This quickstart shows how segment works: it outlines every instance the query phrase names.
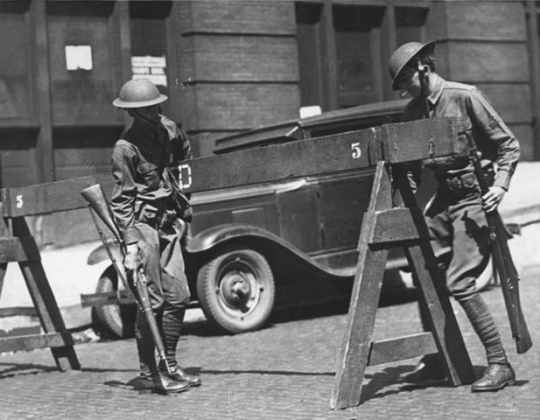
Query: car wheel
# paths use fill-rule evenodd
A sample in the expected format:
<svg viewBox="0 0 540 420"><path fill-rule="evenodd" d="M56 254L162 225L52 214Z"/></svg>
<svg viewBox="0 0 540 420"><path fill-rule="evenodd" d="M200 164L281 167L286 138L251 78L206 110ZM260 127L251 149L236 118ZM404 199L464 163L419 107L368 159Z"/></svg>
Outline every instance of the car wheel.
<svg viewBox="0 0 540 420"><path fill-rule="evenodd" d="M98 334L105 338L117 339L134 337L136 312L137 308L135 304L108 304L110 305L95 306L92 310L92 317ZM113 267L109 267L102 275L99 280L96 289L96 293L112 292L118 290L118 277Z"/></svg>
<svg viewBox="0 0 540 420"><path fill-rule="evenodd" d="M273 308L275 293L275 286L272 271L266 259L259 253L251 249L238 246L226 248L201 267L197 277L197 291L199 301L207 319L223 331L230 333L239 333L258 329L266 322Z"/></svg>

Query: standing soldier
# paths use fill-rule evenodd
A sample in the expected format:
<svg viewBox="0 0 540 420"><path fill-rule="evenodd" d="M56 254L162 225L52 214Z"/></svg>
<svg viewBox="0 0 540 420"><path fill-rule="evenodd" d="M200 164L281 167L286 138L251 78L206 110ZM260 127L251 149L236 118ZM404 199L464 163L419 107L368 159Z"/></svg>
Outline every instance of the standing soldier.
<svg viewBox="0 0 540 420"><path fill-rule="evenodd" d="M482 93L473 86L447 81L436 74L434 56L435 42L423 44L411 41L398 48L390 59L389 66L393 90L399 90L409 93L413 98L407 105L403 115L403 121L434 117L453 117L457 121L459 153L455 156L435 159L425 165L432 168L438 183L437 192L428 205L425 214L428 227L437 247L451 246L452 256L446 270L446 281L448 289L463 308L486 351L488 366L482 378L472 384L471 391L496 391L515 383L515 374L507 359L497 327L487 305L476 289L476 280L489 262L489 234L485 212L495 211L507 191L519 157L519 143ZM424 357L414 370L403 379L409 382L423 382L431 380L444 380L445 375L442 362L438 355L429 355ZM492 182L488 192L482 196L469 156L468 141L474 141L481 154L482 165L487 174L491 174ZM418 171L411 171L409 175L414 185ZM424 317L424 328L428 330ZM495 174L494 162L498 169Z"/></svg>
<svg viewBox="0 0 540 420"><path fill-rule="evenodd" d="M140 374L136 388L143 392L147 391L169 393L186 391L191 386L198 386L201 382L199 376L187 374L176 362L176 348L181 332L186 305L190 298L180 241L186 229L181 228L186 225L178 217L185 217L186 207L182 208L174 198L181 193L170 171L171 164L192 157L190 144L184 133L170 120L160 114L161 108L159 104L168 99L147 79L135 79L125 83L113 105L127 111L134 120L132 125L114 146L112 156L112 171L115 182L111 203L112 210L126 245L125 269L129 276L142 266L147 278L150 301L164 344L166 356L170 369L170 374L161 361L159 366L155 359L154 344L150 328L145 316L138 310L136 322L136 341L140 366Z"/></svg>

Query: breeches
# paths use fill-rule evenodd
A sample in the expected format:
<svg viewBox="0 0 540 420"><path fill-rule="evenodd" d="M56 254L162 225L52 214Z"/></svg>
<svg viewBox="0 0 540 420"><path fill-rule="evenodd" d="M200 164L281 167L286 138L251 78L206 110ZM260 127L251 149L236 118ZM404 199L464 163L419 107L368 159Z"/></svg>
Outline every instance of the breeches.
<svg viewBox="0 0 540 420"><path fill-rule="evenodd" d="M157 230L144 223L137 223L136 227L139 231L142 239L138 243L142 265L146 275L150 301L154 312L160 311L166 305L175 308L183 308L189 302L190 296L189 288L185 272L184 262L179 238L173 228L162 230Z"/></svg>
<svg viewBox="0 0 540 420"><path fill-rule="evenodd" d="M452 252L450 261L446 271L446 281L447 287L457 300L466 299L477 292L476 287L476 280L486 267L489 260L489 231L485 214L482 206L481 199L478 193L471 193L457 200L450 200L439 190L425 211L426 221L430 232L435 241L433 245L436 251L441 248L450 247Z"/></svg>

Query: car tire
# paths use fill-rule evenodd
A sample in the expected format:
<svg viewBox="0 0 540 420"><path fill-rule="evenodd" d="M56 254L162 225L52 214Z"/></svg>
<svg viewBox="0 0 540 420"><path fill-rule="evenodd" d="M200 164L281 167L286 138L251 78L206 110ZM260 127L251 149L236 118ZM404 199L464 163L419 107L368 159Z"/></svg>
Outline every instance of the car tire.
<svg viewBox="0 0 540 420"><path fill-rule="evenodd" d="M135 333L135 321L137 309L136 304L110 304L108 305L96 306L92 308L92 317L95 330L101 337L111 339L121 339L134 337ZM118 277L113 267L109 267L101 276L96 287L96 293L112 292L118 290Z"/></svg>
<svg viewBox="0 0 540 420"><path fill-rule="evenodd" d="M256 330L262 327L270 315L274 306L275 290L274 278L270 267L264 256L254 250L240 246L225 247L224 249L202 266L198 273L197 280L197 291L200 304L207 319L221 331L233 334Z"/></svg>

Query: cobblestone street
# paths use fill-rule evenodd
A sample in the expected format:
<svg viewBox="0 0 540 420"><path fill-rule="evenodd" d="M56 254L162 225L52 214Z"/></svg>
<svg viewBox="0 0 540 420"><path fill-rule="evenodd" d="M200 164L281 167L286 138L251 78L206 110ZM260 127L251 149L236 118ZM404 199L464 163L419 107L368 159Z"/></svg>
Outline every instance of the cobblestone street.
<svg viewBox="0 0 540 420"><path fill-rule="evenodd" d="M540 0L0 0L0 105L0 420L540 420Z"/></svg>
<svg viewBox="0 0 540 420"><path fill-rule="evenodd" d="M191 419L251 420L256 419L344 419L538 419L540 415L540 359L538 349L540 341L540 291L538 285L540 266L529 266L521 269L521 292L523 305L535 346L525 355L517 355L508 325L501 290L496 286L483 293L495 315L508 353L518 376L517 385L496 393L472 394L468 386L454 387L444 384L438 386L420 387L398 382L399 375L413 368L416 358L367 368L360 406L333 412L328 406L334 379L336 355L342 340L346 318L346 314L336 314L276 323L261 331L233 336L210 335L207 328L191 328L180 344L179 353L183 366L202 374L203 386L175 396L139 395L130 388L137 373L135 346L134 340L88 343L75 346L83 370L79 371L58 372L49 349L0 355L0 389L3 394L0 419ZM414 301L379 308L373 340L417 333L420 327ZM482 373L485 363L481 346L460 308L454 306L477 375Z"/></svg>

